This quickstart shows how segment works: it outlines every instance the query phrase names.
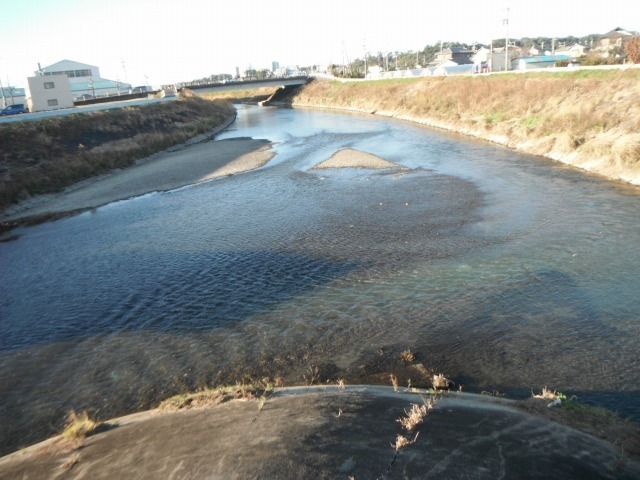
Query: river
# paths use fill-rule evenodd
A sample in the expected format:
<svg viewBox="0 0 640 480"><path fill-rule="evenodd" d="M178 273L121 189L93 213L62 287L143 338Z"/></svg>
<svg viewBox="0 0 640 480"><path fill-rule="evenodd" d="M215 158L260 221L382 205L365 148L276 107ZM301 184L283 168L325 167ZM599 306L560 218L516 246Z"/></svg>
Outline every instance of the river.
<svg viewBox="0 0 640 480"><path fill-rule="evenodd" d="M86 410L105 418L149 408L170 395L211 385L266 377L281 377L286 385L304 383L311 369L318 369L319 382L388 383L389 372L398 372L419 385L421 377L398 360L402 351L410 348L419 363L454 380L456 387L471 392L499 392L518 399L547 386L638 420L640 412L640 306L640 190L594 176L548 160L517 153L501 147L389 119L329 112L240 106L237 122L219 138L250 137L274 140L275 159L258 170L115 203L73 217L15 231L20 238L0 244L1 283L0 330L0 454L60 431L67 409ZM311 169L343 147L365 151L403 165L406 170Z"/></svg>

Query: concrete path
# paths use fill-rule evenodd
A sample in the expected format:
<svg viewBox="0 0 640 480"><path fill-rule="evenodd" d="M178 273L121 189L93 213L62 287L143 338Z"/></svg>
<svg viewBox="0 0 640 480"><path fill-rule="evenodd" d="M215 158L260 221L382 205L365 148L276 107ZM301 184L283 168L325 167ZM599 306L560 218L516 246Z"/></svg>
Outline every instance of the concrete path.
<svg viewBox="0 0 640 480"><path fill-rule="evenodd" d="M460 478L495 479L552 478L557 479L640 478L640 465L623 456L619 448L596 438L530 414L518 408L516 402L476 395L455 393L442 396L420 425L410 433L396 420L405 416L413 404L422 405L424 395L396 392L390 387L353 386L342 389L337 387L306 387L279 389L261 408L258 401L235 400L212 407L173 412L151 411L111 421L112 428L87 438L78 449L68 448L58 437L0 459L0 478L30 478L108 479L121 478L169 479L293 479ZM398 434L414 442L397 451L394 447Z"/></svg>

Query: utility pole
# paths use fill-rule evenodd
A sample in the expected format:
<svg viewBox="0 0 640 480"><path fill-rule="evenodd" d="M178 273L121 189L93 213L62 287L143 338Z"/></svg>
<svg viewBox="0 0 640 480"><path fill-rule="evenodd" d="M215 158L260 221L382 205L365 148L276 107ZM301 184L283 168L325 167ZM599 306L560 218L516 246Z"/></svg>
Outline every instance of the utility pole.
<svg viewBox="0 0 640 480"><path fill-rule="evenodd" d="M504 24L506 29L505 48L505 71L509 70L508 62L509 64L508 56L509 36L508 32L509 18L509 8L506 8L506 17L503 21L503 26Z"/></svg>
<svg viewBox="0 0 640 480"><path fill-rule="evenodd" d="M4 87L2 86L2 82L0 78L0 90L2 94L2 108L4 108L7 106L6 101L5 93L4 91Z"/></svg>
<svg viewBox="0 0 640 480"><path fill-rule="evenodd" d="M365 78L366 80L368 69L367 70L367 66L368 68L367 61L366 40L363 40L364 59L364 74L363 78Z"/></svg>
<svg viewBox="0 0 640 480"><path fill-rule="evenodd" d="M128 78L125 63L124 59L122 59L122 64L125 76L125 81L128 86L129 92L130 94L130 85L128 81Z"/></svg>

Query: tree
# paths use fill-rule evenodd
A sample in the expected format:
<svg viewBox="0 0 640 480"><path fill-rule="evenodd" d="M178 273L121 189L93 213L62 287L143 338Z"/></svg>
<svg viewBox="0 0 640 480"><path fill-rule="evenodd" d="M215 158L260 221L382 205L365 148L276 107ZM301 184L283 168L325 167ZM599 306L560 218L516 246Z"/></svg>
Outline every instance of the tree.
<svg viewBox="0 0 640 480"><path fill-rule="evenodd" d="M627 42L625 49L627 54L630 61L635 64L640 63L640 36L637 36Z"/></svg>

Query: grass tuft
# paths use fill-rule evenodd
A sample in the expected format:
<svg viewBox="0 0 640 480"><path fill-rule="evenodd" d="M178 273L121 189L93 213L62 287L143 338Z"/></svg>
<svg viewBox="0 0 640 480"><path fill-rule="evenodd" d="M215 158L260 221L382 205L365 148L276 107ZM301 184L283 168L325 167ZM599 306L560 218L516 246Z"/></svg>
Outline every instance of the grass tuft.
<svg viewBox="0 0 640 480"><path fill-rule="evenodd" d="M447 378L441 373L439 374L434 374L432 380L433 389L438 390L448 389L453 382Z"/></svg>
<svg viewBox="0 0 640 480"><path fill-rule="evenodd" d="M398 434L395 442L391 444L392 448L394 448L396 452L398 452L402 449L416 442L417 438L418 438L419 432L417 432L413 440L410 440L400 434Z"/></svg>
<svg viewBox="0 0 640 480"><path fill-rule="evenodd" d="M405 416L396 420L408 431L412 431L417 425L421 424L428 413L436 405L436 400L432 398L428 400L423 397L423 405L413 404L412 403L410 411L405 411Z"/></svg>
<svg viewBox="0 0 640 480"><path fill-rule="evenodd" d="M67 415L67 422L64 430L62 434L62 437L69 440L81 440L96 431L96 430L100 425L100 423L90 418L86 410L79 414L77 414L74 410L70 410Z"/></svg>
<svg viewBox="0 0 640 480"><path fill-rule="evenodd" d="M398 381L397 377L393 374L390 374L390 380L394 389L395 392L399 391L398 390Z"/></svg>
<svg viewBox="0 0 640 480"><path fill-rule="evenodd" d="M319 380L319 370L317 366L310 365L308 369L306 374L303 374L303 377L305 380L306 385L312 385Z"/></svg>
<svg viewBox="0 0 640 480"><path fill-rule="evenodd" d="M400 358L406 366L407 365L413 364L415 360L415 355L410 351L412 350L408 349L401 352L400 357Z"/></svg>

